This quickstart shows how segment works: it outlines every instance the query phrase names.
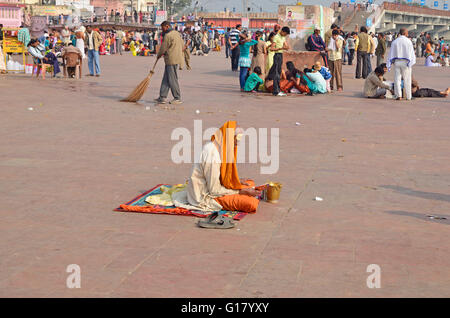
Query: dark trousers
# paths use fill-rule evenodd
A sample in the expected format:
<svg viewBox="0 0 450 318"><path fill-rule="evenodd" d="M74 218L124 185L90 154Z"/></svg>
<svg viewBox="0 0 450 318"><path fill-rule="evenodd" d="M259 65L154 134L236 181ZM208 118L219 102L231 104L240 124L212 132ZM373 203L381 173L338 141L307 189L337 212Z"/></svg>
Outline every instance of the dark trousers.
<svg viewBox="0 0 450 318"><path fill-rule="evenodd" d="M231 49L229 45L230 44L226 44L225 49L226 57L227 59L230 55L231 57Z"/></svg>
<svg viewBox="0 0 450 318"><path fill-rule="evenodd" d="M325 52L320 52L321 55L323 59L324 63L324 64L327 68L329 67L328 60L328 54Z"/></svg>
<svg viewBox="0 0 450 318"><path fill-rule="evenodd" d="M349 49L349 58L348 65L352 65L353 63L354 56L355 50L356 49Z"/></svg>
<svg viewBox="0 0 450 318"><path fill-rule="evenodd" d="M276 53L274 56L273 64L271 69L270 72L271 78L273 78L273 90L272 94L277 96L279 92L280 94L280 81L282 69L283 60L283 56L282 53Z"/></svg>
<svg viewBox="0 0 450 318"><path fill-rule="evenodd" d="M231 52L231 63L232 71L237 71L238 69L239 60L240 54L240 50L239 46L236 46Z"/></svg>
<svg viewBox="0 0 450 318"><path fill-rule="evenodd" d="M160 92L160 98L165 99L167 98L169 90L170 87L170 89L174 98L174 99L179 100L181 99L180 88L179 88L177 72L178 65L165 65L165 69L161 85Z"/></svg>
<svg viewBox="0 0 450 318"><path fill-rule="evenodd" d="M432 89L426 88L420 88L422 89L418 89L415 93L412 94L413 97L446 97L438 91Z"/></svg>
<svg viewBox="0 0 450 318"><path fill-rule="evenodd" d="M49 64L53 66L53 71L55 76L58 73L60 73L60 70L59 63L55 55L51 52L50 52L45 56L47 59L47 61L45 61L45 64Z"/></svg>
<svg viewBox="0 0 450 318"><path fill-rule="evenodd" d="M367 75L371 73L372 71L371 56L370 54L367 54Z"/></svg>
<svg viewBox="0 0 450 318"><path fill-rule="evenodd" d="M384 58L379 54L376 55L377 59L377 67L383 63L384 63Z"/></svg>
<svg viewBox="0 0 450 318"><path fill-rule="evenodd" d="M368 73L368 67L367 63L368 61L367 54L368 56L367 52L363 51L357 51L357 59L356 72L355 77L357 78L361 78L361 74L364 79L367 77Z"/></svg>

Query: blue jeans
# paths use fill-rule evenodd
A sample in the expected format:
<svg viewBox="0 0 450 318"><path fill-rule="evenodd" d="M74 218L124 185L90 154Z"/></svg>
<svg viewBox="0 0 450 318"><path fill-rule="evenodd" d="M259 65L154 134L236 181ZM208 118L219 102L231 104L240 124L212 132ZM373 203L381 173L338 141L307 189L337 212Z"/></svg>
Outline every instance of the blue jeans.
<svg viewBox="0 0 450 318"><path fill-rule="evenodd" d="M240 85L241 89L244 89L246 80L247 79L247 75L248 73L249 67L240 67L240 75L239 79L240 81Z"/></svg>
<svg viewBox="0 0 450 318"><path fill-rule="evenodd" d="M93 65L95 62L95 74L100 74L99 54L99 52L94 50L88 50L88 63L89 71L91 75L94 75L94 65Z"/></svg>

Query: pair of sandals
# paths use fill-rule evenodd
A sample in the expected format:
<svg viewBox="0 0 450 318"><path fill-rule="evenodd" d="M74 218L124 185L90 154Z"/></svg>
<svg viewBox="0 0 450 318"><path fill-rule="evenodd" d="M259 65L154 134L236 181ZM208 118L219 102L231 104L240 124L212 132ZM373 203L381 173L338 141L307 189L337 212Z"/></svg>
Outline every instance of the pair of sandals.
<svg viewBox="0 0 450 318"><path fill-rule="evenodd" d="M204 220L199 220L197 223L198 226L203 228L216 229L227 229L234 228L236 223L232 222L231 218L221 215L219 215L219 212L215 212L210 215Z"/></svg>

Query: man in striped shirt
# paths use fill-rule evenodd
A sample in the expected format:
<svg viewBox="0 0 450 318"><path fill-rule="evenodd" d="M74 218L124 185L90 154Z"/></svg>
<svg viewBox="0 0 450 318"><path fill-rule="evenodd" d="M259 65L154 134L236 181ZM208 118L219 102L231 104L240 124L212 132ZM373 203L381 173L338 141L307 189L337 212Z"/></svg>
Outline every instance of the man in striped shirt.
<svg viewBox="0 0 450 318"><path fill-rule="evenodd" d="M241 32L241 26L239 23L234 30L233 28L230 33L229 39L229 43L231 50L231 61L232 71L238 71L238 67L240 54L239 41L239 36Z"/></svg>

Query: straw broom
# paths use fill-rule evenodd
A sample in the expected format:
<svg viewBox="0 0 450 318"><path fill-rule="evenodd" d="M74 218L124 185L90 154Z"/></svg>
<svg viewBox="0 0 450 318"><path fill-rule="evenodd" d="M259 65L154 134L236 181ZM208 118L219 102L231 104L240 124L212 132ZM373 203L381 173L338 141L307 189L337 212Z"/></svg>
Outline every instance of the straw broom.
<svg viewBox="0 0 450 318"><path fill-rule="evenodd" d="M144 94L148 88L150 81L151 78L154 73L155 68L159 58L155 61L153 68L152 69L145 79L131 92L127 98L120 100L123 102L136 102L141 99Z"/></svg>

